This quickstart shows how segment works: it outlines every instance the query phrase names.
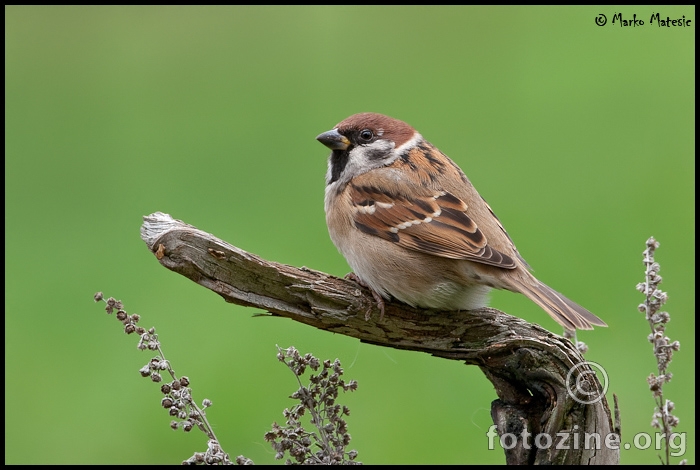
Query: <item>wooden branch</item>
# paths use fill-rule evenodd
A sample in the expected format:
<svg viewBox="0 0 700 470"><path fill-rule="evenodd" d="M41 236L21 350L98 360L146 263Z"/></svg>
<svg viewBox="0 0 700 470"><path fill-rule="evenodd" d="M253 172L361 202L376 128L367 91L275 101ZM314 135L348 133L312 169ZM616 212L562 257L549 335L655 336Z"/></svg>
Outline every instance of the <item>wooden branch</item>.
<svg viewBox="0 0 700 470"><path fill-rule="evenodd" d="M491 308L457 312L438 312L413 308L396 301L386 302L385 315L381 322L373 296L354 282L303 267L297 268L265 260L162 213L158 212L145 217L140 235L162 265L221 295L227 302L264 309L273 315L290 318L317 328L354 337L364 342L388 347L426 352L436 356L479 366L493 384L499 398L492 403L492 417L504 445L507 464L619 464L619 449L614 448L620 437L614 429L610 410L597 377L570 341L533 324ZM592 432L599 436L597 446L592 440ZM367 312L372 312L371 319L365 320Z"/></svg>

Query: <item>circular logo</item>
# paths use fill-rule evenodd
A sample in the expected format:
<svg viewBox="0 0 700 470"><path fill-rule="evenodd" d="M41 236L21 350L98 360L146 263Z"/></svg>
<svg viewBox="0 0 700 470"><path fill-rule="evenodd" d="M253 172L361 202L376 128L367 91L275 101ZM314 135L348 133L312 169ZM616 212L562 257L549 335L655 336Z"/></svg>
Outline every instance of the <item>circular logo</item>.
<svg viewBox="0 0 700 470"><path fill-rule="evenodd" d="M567 375L567 391L572 398L579 403L588 405L600 401L605 395L609 386L607 373L603 367L597 363L589 361L584 361L571 368ZM602 390L597 387L595 377L597 376L601 384Z"/></svg>

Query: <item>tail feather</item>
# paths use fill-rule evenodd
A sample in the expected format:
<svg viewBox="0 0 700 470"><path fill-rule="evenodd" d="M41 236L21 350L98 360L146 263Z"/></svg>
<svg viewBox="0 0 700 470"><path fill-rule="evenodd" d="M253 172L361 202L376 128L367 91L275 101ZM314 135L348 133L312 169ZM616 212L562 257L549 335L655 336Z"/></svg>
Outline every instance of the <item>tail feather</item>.
<svg viewBox="0 0 700 470"><path fill-rule="evenodd" d="M531 283L521 284L522 289L521 292L546 311L550 316L567 330L573 330L577 329L588 330L593 329L593 325L602 326L608 326L605 322L591 312L570 300L561 294L555 291L548 286L533 278Z"/></svg>

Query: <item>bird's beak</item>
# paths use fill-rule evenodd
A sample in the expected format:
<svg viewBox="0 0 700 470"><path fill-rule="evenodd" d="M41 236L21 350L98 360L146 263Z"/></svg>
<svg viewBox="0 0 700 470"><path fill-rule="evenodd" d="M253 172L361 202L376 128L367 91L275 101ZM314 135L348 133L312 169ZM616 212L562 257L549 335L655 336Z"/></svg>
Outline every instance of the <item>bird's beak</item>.
<svg viewBox="0 0 700 470"><path fill-rule="evenodd" d="M344 136L339 133L336 128L332 130L328 131L321 134L316 137L317 140L332 150L346 150L350 145L350 141Z"/></svg>

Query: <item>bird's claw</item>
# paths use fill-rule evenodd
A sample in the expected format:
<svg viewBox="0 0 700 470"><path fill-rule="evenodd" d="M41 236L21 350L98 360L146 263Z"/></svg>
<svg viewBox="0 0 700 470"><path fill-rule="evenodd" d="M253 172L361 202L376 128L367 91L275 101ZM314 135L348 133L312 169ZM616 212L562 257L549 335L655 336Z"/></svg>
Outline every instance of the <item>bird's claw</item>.
<svg viewBox="0 0 700 470"><path fill-rule="evenodd" d="M349 272L344 278L355 282L361 286L368 289L372 294L373 297L376 302L380 312L380 321L382 321L384 316L385 306L385 302L382 296L363 281L353 272ZM371 318L371 314L372 310L370 306L365 313L365 320L367 321Z"/></svg>

